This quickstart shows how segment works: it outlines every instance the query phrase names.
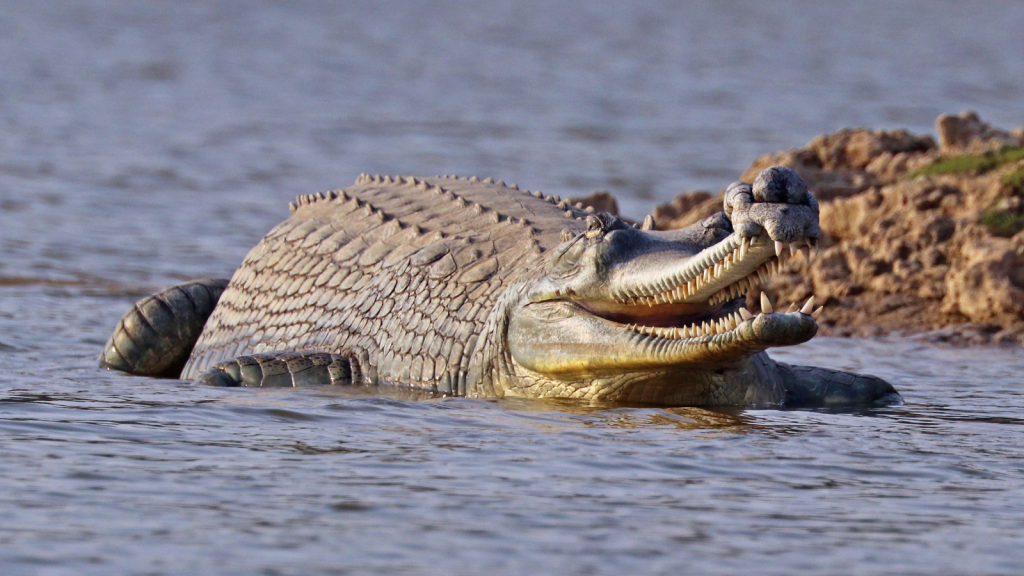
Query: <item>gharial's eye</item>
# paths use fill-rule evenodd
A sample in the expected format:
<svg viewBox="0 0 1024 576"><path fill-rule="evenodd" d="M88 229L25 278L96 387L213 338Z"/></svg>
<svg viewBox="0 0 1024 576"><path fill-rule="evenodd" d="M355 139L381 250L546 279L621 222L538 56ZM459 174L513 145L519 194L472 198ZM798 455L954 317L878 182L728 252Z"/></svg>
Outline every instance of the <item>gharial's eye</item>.
<svg viewBox="0 0 1024 576"><path fill-rule="evenodd" d="M582 235L580 235L562 244L556 250L549 263L548 270L548 274L558 277L565 277L575 272L578 268L580 260L587 247L587 243Z"/></svg>

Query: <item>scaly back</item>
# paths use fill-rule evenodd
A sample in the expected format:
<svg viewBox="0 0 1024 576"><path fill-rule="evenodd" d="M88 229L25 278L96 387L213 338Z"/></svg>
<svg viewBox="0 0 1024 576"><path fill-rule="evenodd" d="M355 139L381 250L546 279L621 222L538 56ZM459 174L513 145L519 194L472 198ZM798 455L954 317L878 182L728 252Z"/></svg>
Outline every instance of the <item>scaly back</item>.
<svg viewBox="0 0 1024 576"><path fill-rule="evenodd" d="M252 353L293 350L314 350L350 355L363 361L371 379L455 393L465 393L467 370L487 317L505 289L521 281L539 277L544 267L544 253L560 243L563 229L577 234L585 229L586 212L556 199L494 182L451 177L419 178L363 177L344 191L300 197L291 217L277 226L246 256L209 319L181 378L193 378L216 363Z"/></svg>

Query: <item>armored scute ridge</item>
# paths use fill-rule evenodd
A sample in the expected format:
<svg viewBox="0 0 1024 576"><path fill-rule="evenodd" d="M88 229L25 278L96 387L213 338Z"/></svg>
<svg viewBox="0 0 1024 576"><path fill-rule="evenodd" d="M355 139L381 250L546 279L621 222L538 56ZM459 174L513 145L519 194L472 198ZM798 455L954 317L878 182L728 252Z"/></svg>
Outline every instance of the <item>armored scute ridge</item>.
<svg viewBox="0 0 1024 576"><path fill-rule="evenodd" d="M173 312L140 321L138 307L119 326L103 354L102 365L141 374L167 374L168 366L183 366L179 376L218 385L390 384L455 395L581 398L589 401L689 405L843 404L899 401L893 388L878 378L776 364L763 352L767 347L800 343L815 335L813 302L784 314L775 312L765 297L759 315L742 308L747 294L777 269L780 262L814 246L818 233L816 202L795 173L777 167L765 171L753 185L739 183L730 188L723 213L681 231L655 231L649 217L640 228L553 196L486 179L446 176L429 178L362 175L347 189L297 197L289 218L277 226L248 254L209 314L176 314L182 291L176 288L152 297ZM161 371L157 371L149 349L160 349Z"/></svg>

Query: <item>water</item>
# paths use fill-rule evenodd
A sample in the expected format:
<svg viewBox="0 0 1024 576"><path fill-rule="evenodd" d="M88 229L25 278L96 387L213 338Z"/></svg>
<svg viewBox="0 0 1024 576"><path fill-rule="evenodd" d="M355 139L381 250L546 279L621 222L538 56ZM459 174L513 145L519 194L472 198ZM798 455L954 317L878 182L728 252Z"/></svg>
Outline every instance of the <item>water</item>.
<svg viewBox="0 0 1024 576"><path fill-rule="evenodd" d="M817 134L852 124L929 131L936 115L972 107L999 126L1024 125L1024 13L1016 3L717 3L679 8L677 3L381 3L355 7L313 2L51 2L4 0L0 22L0 574L440 574L804 573L1017 574L1024 568L1023 350L937 348L910 340L817 340L774 355L788 361L872 372L893 381L908 404L869 412L600 409L553 403L423 400L351 390L222 390L98 371L95 357L120 314L137 296L188 277L228 275L258 238L287 214L286 203L296 194L348 185L361 172L479 174L566 196L609 188L634 217L683 189L723 187L761 153L802 144Z"/></svg>

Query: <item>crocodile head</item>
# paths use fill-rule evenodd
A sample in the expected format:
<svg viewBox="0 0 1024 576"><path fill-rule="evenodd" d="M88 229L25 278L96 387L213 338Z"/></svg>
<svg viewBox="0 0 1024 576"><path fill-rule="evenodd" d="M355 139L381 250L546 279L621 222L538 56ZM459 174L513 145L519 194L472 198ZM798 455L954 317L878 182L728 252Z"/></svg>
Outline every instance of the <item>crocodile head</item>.
<svg viewBox="0 0 1024 576"><path fill-rule="evenodd" d="M773 167L762 172L753 184L735 183L725 193L725 212L682 230L656 231L648 224L638 230L609 215L589 216L587 231L568 237L551 255L544 277L532 285L510 314L508 344L516 375L526 386L559 387L563 395L587 398L662 402L666 397L700 402L700 394L715 396L714 386L729 386L731 373L751 375L750 359L768 347L799 344L812 338L817 329L810 305L791 313L776 313L763 295L761 313L755 314L744 308L748 292L756 295L760 284L779 269L780 264L803 249L809 254L820 235L817 203L800 177L789 168ZM751 398L749 392L739 390L741 397Z"/></svg>

